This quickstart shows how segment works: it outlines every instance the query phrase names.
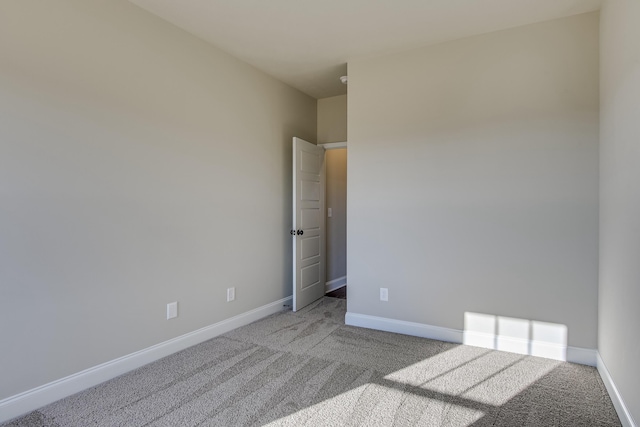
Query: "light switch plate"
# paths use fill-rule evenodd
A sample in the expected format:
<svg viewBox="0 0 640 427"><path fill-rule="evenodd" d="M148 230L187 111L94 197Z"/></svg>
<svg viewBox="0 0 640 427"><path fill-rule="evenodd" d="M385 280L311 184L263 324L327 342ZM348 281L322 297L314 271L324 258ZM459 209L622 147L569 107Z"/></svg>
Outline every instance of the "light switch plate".
<svg viewBox="0 0 640 427"><path fill-rule="evenodd" d="M388 288L380 288L380 300L383 301L388 301Z"/></svg>

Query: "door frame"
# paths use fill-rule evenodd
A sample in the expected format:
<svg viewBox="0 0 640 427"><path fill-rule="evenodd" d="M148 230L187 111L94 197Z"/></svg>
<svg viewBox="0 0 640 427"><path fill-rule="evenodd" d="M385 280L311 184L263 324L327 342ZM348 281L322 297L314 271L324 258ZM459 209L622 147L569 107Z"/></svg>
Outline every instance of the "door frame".
<svg viewBox="0 0 640 427"><path fill-rule="evenodd" d="M342 148L347 148L347 141L342 141L344 142L321 143L315 144L325 148L325 150L337 149Z"/></svg>

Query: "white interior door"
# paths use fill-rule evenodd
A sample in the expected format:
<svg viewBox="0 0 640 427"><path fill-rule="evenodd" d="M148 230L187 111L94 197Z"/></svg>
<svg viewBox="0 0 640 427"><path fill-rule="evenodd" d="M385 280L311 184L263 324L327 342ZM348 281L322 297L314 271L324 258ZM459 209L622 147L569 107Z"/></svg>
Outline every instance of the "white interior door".
<svg viewBox="0 0 640 427"><path fill-rule="evenodd" d="M324 296L325 290L325 220L324 211L325 183L324 148L310 143L294 136L293 141L293 223L291 232L293 243L293 311L296 311Z"/></svg>

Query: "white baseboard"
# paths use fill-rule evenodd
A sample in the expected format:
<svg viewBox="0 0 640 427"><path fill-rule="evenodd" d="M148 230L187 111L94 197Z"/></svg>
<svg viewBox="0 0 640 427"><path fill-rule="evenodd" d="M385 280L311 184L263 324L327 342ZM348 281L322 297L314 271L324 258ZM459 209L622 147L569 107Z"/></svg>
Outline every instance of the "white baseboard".
<svg viewBox="0 0 640 427"><path fill-rule="evenodd" d="M282 310L284 304L291 304L291 297L287 297L233 317L130 354L93 367L16 395L0 400L0 423L17 417L68 396L91 387L157 360L245 325Z"/></svg>
<svg viewBox="0 0 640 427"><path fill-rule="evenodd" d="M346 275L325 283L325 293L331 292L340 288L346 285L347 283L347 277Z"/></svg>
<svg viewBox="0 0 640 427"><path fill-rule="evenodd" d="M637 425L634 421L623 400L605 364L598 351L597 356L597 369L603 381L615 408L621 423L625 427L636 427Z"/></svg>
<svg viewBox="0 0 640 427"><path fill-rule="evenodd" d="M412 322L348 312L345 317L345 323L348 325L391 332L450 342L457 343L462 343L462 331L458 330Z"/></svg>
<svg viewBox="0 0 640 427"><path fill-rule="evenodd" d="M469 337L469 333L461 330L393 319L348 312L345 317L345 323L348 325L397 333L444 341L462 344L466 342L465 335ZM573 347L561 347L547 343L537 342L535 346L542 351L537 356L563 360L586 365L596 366L596 350ZM524 340L510 339L505 340L505 337L500 337L501 342L508 348L516 348L526 342ZM469 345L491 348L478 342ZM479 336L473 335L477 338L485 338ZM519 351L505 350L504 351L518 352ZM566 360L564 356L566 352Z"/></svg>
<svg viewBox="0 0 640 427"><path fill-rule="evenodd" d="M597 350L570 346L565 344L561 344L537 340L531 340L512 337L481 333L469 331L463 331L463 344L473 346L510 352L520 354L531 355L544 358L581 364L591 366L596 366Z"/></svg>
<svg viewBox="0 0 640 427"><path fill-rule="evenodd" d="M591 366L597 366L597 350L577 347L568 346L567 349L567 361L569 362Z"/></svg>

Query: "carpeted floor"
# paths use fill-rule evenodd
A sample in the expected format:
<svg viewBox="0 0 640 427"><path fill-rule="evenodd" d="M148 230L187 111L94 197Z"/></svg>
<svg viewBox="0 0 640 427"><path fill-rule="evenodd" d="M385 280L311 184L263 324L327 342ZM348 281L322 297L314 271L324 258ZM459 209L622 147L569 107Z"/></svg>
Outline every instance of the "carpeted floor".
<svg viewBox="0 0 640 427"><path fill-rule="evenodd" d="M338 426L618 426L619 421L601 380L594 368L544 359L346 326L344 320L346 300L325 297L297 314L287 311L269 317L173 355L85 391L52 404L4 426Z"/></svg>

